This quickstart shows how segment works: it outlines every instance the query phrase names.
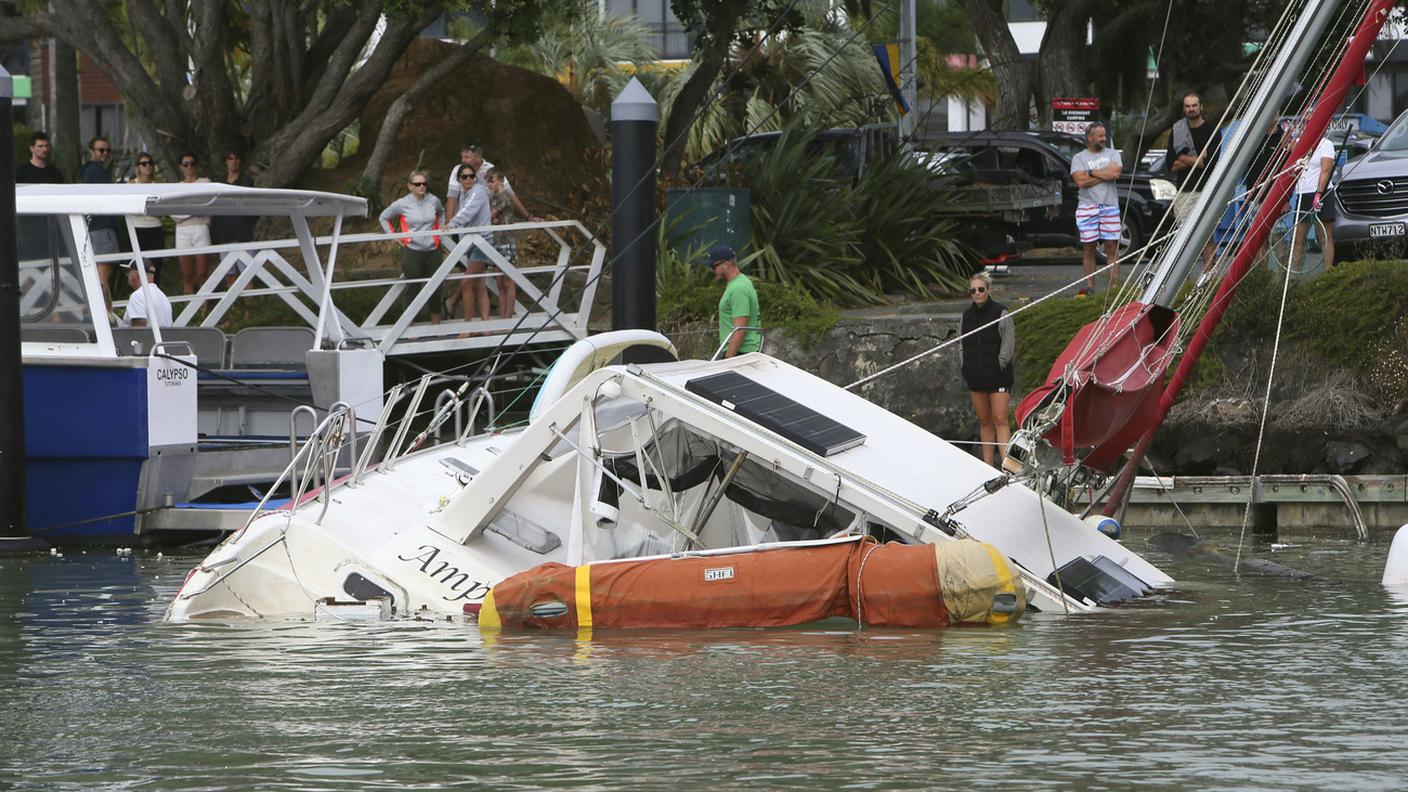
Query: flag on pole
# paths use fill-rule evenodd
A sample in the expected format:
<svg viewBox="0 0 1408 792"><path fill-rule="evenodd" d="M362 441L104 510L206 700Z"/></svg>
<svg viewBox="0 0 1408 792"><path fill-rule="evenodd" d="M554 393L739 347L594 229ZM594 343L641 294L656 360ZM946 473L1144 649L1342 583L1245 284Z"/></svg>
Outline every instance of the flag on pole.
<svg viewBox="0 0 1408 792"><path fill-rule="evenodd" d="M910 112L910 108L904 97L900 88L902 63L899 42L872 44L872 51L880 66L887 87L895 101L899 112L901 116L906 115Z"/></svg>

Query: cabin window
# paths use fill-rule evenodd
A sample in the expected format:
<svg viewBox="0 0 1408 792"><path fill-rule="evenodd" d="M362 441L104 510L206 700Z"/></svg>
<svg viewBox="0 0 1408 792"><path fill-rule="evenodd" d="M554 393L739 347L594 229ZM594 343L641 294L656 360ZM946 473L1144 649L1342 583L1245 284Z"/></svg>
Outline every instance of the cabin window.
<svg viewBox="0 0 1408 792"><path fill-rule="evenodd" d="M27 325L63 326L68 325L88 329L93 324L83 277L78 263L72 236L67 227L67 217L21 215L16 217L21 303L20 308L21 322Z"/></svg>

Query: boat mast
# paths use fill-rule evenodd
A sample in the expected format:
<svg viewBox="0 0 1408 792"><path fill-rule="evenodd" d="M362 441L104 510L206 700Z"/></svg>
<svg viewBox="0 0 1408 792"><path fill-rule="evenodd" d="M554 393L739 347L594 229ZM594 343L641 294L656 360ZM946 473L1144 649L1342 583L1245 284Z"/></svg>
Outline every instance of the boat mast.
<svg viewBox="0 0 1408 792"><path fill-rule="evenodd" d="M1173 254L1172 260L1159 269L1141 297L1141 302L1172 308L1181 287L1220 218L1224 207L1230 202L1242 174L1247 171L1258 148L1257 143L1279 110L1279 100L1290 92L1313 52L1314 46L1334 16L1340 0L1309 0L1249 104L1251 111L1238 125L1224 150L1232 155L1219 157L1206 186L1201 192L1192 211L1193 220L1178 228L1169 246ZM1208 144L1215 150L1219 142L1215 140Z"/></svg>
<svg viewBox="0 0 1408 792"><path fill-rule="evenodd" d="M1294 168L1286 168L1275 179L1250 226L1247 234L1179 363L1160 400L1156 418L1130 455L1106 501L1103 513L1110 515L1117 511L1125 492L1133 481L1138 465L1152 444L1154 435L1188 380L1200 356L1229 305L1239 283L1264 245L1299 174ZM1365 59L1380 30L1389 17L1396 0L1372 0L1348 44L1344 56L1309 113L1301 136L1292 147L1286 162L1297 162L1312 152L1341 106L1349 89L1360 73Z"/></svg>

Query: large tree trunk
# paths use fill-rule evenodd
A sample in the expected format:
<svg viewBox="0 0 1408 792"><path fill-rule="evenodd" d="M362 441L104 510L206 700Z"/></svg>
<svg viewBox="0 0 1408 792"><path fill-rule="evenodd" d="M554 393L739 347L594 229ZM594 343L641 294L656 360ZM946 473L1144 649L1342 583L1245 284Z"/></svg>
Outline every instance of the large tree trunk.
<svg viewBox="0 0 1408 792"><path fill-rule="evenodd" d="M676 177L680 171L684 150L688 141L688 133L726 58L728 49L726 43L704 52L699 64L678 93L671 105L667 120L664 136L666 149L663 153L661 171L667 180Z"/></svg>
<svg viewBox="0 0 1408 792"><path fill-rule="evenodd" d="M77 54L74 48L58 39L50 39L50 139L52 161L68 179L76 181L84 145L81 139Z"/></svg>
<svg viewBox="0 0 1408 792"><path fill-rule="evenodd" d="M998 85L998 98L996 110L990 122L991 127L999 129L1027 129L1032 90L1032 70L1023 59L1005 19L998 0L962 0Z"/></svg>
<svg viewBox="0 0 1408 792"><path fill-rule="evenodd" d="M696 31L699 64L671 103L664 132L664 150L661 156L661 170L666 179L674 178L679 174L689 132L727 57L741 20L752 4L752 0L710 0L715 6L703 16L705 29Z"/></svg>
<svg viewBox="0 0 1408 792"><path fill-rule="evenodd" d="M1090 21L1089 4L1083 0L1065 0L1047 5L1047 23L1039 51L1039 59L1036 101L1041 127L1049 127L1052 119L1051 100L1055 98L1085 96L1089 90L1086 67L1088 48L1086 42L1088 25Z"/></svg>
<svg viewBox="0 0 1408 792"><path fill-rule="evenodd" d="M447 57L431 68L423 72L406 92L396 98L389 107L378 133L374 147L361 176L361 188L365 197L379 197L379 188L402 124L421 96L431 87L465 64L474 55L479 52L492 40L488 31L482 31L473 38L456 49Z"/></svg>

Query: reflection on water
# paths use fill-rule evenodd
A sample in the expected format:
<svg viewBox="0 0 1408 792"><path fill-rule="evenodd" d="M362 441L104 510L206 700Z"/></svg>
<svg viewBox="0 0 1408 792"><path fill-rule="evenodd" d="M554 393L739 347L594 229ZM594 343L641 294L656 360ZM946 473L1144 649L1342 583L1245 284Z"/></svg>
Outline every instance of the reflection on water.
<svg viewBox="0 0 1408 792"><path fill-rule="evenodd" d="M1180 580L1180 588L1138 608L1066 619L1043 615L1010 630L869 631L830 627L801 629L480 636L473 626L453 623L165 625L159 616L195 557L124 559L96 554L0 560L0 781L22 789L157 788L372 789L486 784L512 788L555 786L704 787L998 788L1397 789L1408 772L1400 728L1407 723L1402 669L1408 664L1408 604L1376 585L1386 547L1321 540L1275 554L1275 560L1340 582L1329 584L1243 577L1191 561L1155 557Z"/></svg>

